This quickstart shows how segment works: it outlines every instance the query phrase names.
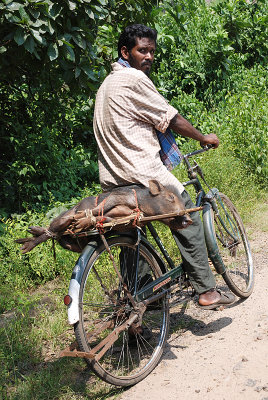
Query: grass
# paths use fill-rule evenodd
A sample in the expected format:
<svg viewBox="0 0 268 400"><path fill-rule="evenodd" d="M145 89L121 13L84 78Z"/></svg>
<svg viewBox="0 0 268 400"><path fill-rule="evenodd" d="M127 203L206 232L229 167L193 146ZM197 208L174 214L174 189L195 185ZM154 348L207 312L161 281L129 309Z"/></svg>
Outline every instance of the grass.
<svg viewBox="0 0 268 400"><path fill-rule="evenodd" d="M59 358L60 351L74 341L73 328L68 325L66 308L63 303L63 295L67 292L68 280L59 278L43 286L41 290L31 296L6 319L1 318L0 337L0 353L2 368L0 382L1 391L0 397L4 399L36 400L61 399L67 400L76 399L100 399L111 398L121 391L102 382L91 373L83 359Z"/></svg>

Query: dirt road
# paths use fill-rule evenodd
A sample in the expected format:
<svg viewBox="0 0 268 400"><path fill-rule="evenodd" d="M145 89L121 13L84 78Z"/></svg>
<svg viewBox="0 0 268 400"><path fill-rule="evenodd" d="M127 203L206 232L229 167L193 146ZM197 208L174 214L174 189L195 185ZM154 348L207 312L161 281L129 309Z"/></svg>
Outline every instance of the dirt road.
<svg viewBox="0 0 268 400"><path fill-rule="evenodd" d="M268 232L259 232L251 237L251 243L256 269L255 291L246 301L237 300L235 304L222 311L205 311L198 308L191 302L184 311L181 317L186 327L171 335L166 347L162 360L156 369L145 380L124 392L119 398L123 400L177 400L181 399L188 400L212 399L223 400L268 400L268 250Z"/></svg>

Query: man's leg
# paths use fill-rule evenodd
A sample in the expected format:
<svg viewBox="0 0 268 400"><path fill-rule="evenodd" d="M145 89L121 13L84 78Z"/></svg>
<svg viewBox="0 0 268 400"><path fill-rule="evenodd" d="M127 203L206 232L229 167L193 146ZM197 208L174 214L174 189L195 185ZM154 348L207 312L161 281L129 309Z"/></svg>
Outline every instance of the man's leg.
<svg viewBox="0 0 268 400"><path fill-rule="evenodd" d="M202 223L198 212L191 213L193 224L186 228L173 233L175 241L179 248L182 256L183 266L188 275L191 282L194 288L199 295L199 304L203 306L208 306L221 300L222 295L217 291L215 290L216 284L214 276L209 266L207 252ZM195 206L192 201L188 193L185 191L181 194L186 208L191 208ZM222 299L226 304L234 302L234 296L230 294L228 298Z"/></svg>
<svg viewBox="0 0 268 400"><path fill-rule="evenodd" d="M173 233L177 246L179 247L182 257L184 269L187 273L192 284L197 293L200 294L209 290L215 288L216 284L214 276L209 266L207 253L202 223L198 212L190 213L193 224L186 228ZM188 193L185 191L181 194L186 208L190 208L195 207Z"/></svg>

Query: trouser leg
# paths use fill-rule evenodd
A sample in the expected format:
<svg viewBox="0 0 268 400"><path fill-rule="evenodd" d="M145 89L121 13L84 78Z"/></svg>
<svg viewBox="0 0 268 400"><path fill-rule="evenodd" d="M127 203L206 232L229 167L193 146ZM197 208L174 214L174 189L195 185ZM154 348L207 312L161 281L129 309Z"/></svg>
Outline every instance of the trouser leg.
<svg viewBox="0 0 268 400"><path fill-rule="evenodd" d="M208 258L203 229L203 225L198 212L191 213L193 224L186 228L172 233L181 253L183 262L183 268L187 273L192 284L197 293L200 294L216 286L215 278L209 266ZM185 191L181 194L186 208L190 208L194 206L188 193Z"/></svg>

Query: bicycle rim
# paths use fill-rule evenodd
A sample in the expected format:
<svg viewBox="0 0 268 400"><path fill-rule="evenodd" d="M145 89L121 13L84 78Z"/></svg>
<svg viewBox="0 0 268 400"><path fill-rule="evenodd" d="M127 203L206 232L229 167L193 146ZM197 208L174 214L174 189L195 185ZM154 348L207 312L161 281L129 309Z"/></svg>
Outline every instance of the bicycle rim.
<svg viewBox="0 0 268 400"><path fill-rule="evenodd" d="M222 275L229 288L239 297L247 297L253 292L254 278L253 263L249 244L243 223L235 207L228 197L222 193L217 193L215 199L217 206L217 212L213 211L214 225L214 230L220 255L226 270Z"/></svg>
<svg viewBox="0 0 268 400"><path fill-rule="evenodd" d="M75 333L80 349L87 352L91 350L93 351L108 340L107 349L102 348L104 353L101 357L97 350L97 359L87 360L94 372L103 380L116 386L130 386L145 378L159 362L168 333L169 315L169 308L166 296L162 298L153 306L148 306L142 317L142 323L132 324L130 328L124 325L131 318L133 307L126 294L113 267L110 257L104 246L100 246L91 257L88 262L82 279L80 291L80 319L75 328ZM108 243L117 266L128 288L132 294L141 288L157 277L161 275L161 271L154 258L142 244L140 244L139 261L139 272L135 272L135 263L136 245L132 238L127 237L109 238ZM110 339L117 330L118 338L111 344ZM118 334L118 328L122 330Z"/></svg>

